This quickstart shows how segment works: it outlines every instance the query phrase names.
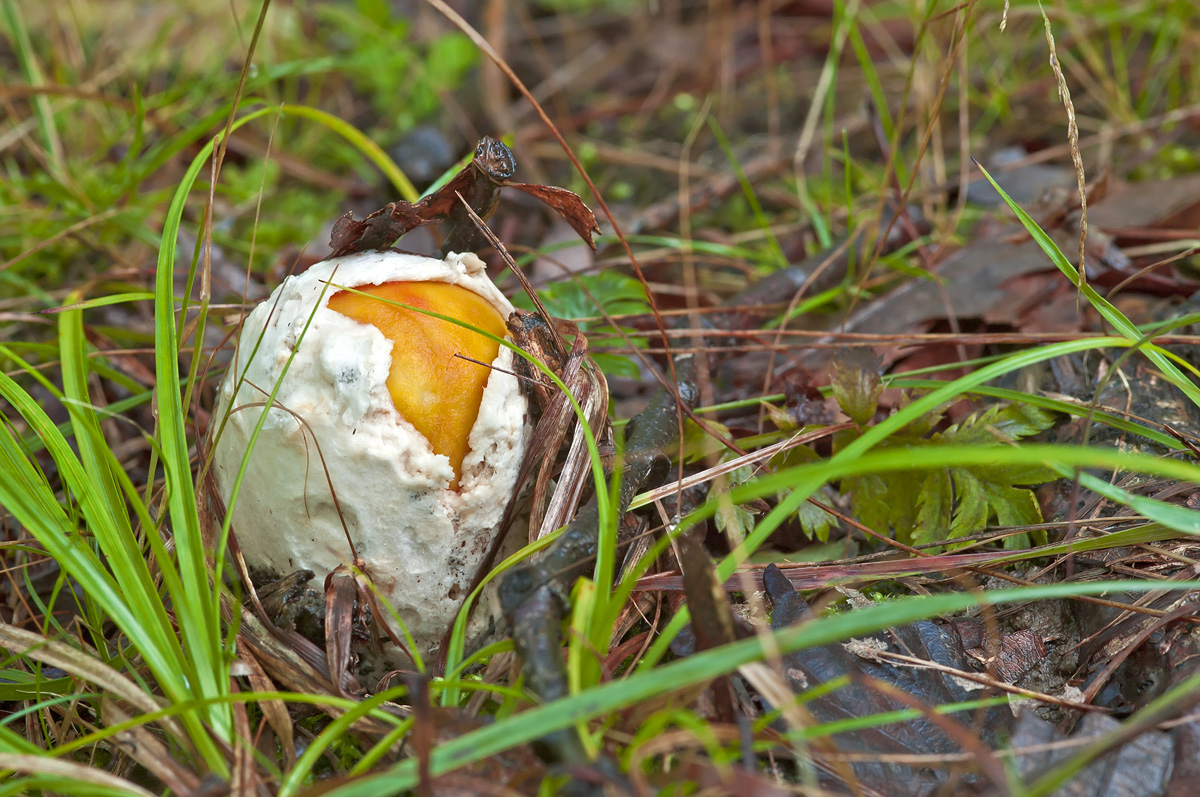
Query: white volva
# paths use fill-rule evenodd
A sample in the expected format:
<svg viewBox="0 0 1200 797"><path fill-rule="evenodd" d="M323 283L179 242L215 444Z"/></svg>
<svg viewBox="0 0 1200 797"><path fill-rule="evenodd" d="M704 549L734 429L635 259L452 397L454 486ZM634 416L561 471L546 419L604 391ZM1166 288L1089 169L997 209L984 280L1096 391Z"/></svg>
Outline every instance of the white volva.
<svg viewBox="0 0 1200 797"><path fill-rule="evenodd" d="M424 654L435 650L462 603L509 500L529 434L526 400L512 371L512 352L502 346L487 382L456 490L449 487L455 473L446 455L435 454L426 438L399 414L387 387L393 344L377 329L325 306L337 289L395 282L435 281L459 285L481 296L506 319L513 308L485 274L484 265L474 254L452 254L443 260L389 252L372 252L328 260L288 279L246 319L237 352L220 389L215 425L230 414L215 448L215 472L223 499L229 504L234 482L269 394L288 367L252 453L233 510L233 524L248 564L284 575L301 568L314 570L318 590L326 574L341 564L354 563L331 491L331 485L357 552L384 598L396 608Z"/></svg>

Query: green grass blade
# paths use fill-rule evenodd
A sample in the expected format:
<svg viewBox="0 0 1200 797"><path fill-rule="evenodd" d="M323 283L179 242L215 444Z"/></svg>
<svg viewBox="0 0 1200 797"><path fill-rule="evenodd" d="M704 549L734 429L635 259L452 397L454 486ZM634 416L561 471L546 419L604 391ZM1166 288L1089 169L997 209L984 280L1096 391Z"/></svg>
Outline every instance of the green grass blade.
<svg viewBox="0 0 1200 797"><path fill-rule="evenodd" d="M1140 348L1148 359L1163 373L1164 377L1184 393L1196 406L1200 407L1200 389L1172 364L1166 353L1159 347L1146 344L1146 339L1142 332L1088 283L1080 278L1079 271L1070 262L1054 242L1020 206L1001 188L987 171L980 165L980 169L1018 219L1029 234L1054 264L1078 289L1103 318L1134 345Z"/></svg>
<svg viewBox="0 0 1200 797"><path fill-rule="evenodd" d="M1159 431L1104 410L1095 410L1087 405L1072 403L1039 395L1003 388L981 386L969 390L970 394L987 396L1005 401L1025 403L1055 412L1081 417L1090 417L1095 421L1125 432L1151 440L1172 450L1179 450L1184 447L1177 439ZM901 378L884 379L888 387L923 390L935 389L945 384L945 381Z"/></svg>
<svg viewBox="0 0 1200 797"><path fill-rule="evenodd" d="M1124 338L1107 337L1068 341L1016 353L946 384L920 398L867 430L858 438L825 462L805 472L792 472L791 482L779 482L779 473L768 477L777 491L790 491L755 527L742 543L717 566L718 577L727 580L806 499L848 464L894 433L944 402L1011 371L1066 354L1109 347L1129 348L1135 344ZM670 643L687 622L689 616L685 605L672 619L644 656L639 668L651 669L665 654ZM679 527L680 531L715 510L715 502L711 501L686 517ZM747 490L757 489L762 479L738 489L736 496L745 495Z"/></svg>
<svg viewBox="0 0 1200 797"><path fill-rule="evenodd" d="M121 578L114 577L61 506L42 475L31 464L7 425L0 426L0 502L43 546L65 572L70 573L89 596L135 645L165 693L182 702L192 696L186 674L188 669L161 600L151 585L147 590L137 568L122 558L127 548L113 519L112 507L99 503L99 490L90 483L89 475L49 417L10 377L0 373L0 397L9 402L44 441L57 466L65 486L77 497L89 530L102 549L112 552L107 562ZM212 743L207 731L194 715L184 714L182 719L202 756L214 767L222 766L223 757ZM145 561L139 556L143 572Z"/></svg>
<svg viewBox="0 0 1200 797"><path fill-rule="evenodd" d="M11 33L17 59L26 79L30 85L39 86L44 84L44 78L40 67L37 62L24 18L15 0L4 0L3 6L5 23ZM60 176L65 175L63 145L56 126L48 95L36 93L31 100L32 105L52 169Z"/></svg>
<svg viewBox="0 0 1200 797"><path fill-rule="evenodd" d="M609 682L580 694L534 708L437 746L430 759L430 774L439 775L539 738L548 733L701 683L767 656L762 637L754 637L653 668L623 680ZM779 653L789 653L868 634L942 614L949 614L979 605L999 605L1012 602L1099 594L1111 590L1143 592L1165 588L1159 581L1124 581L1080 584L1063 584L976 593L953 593L901 599L834 616L769 634ZM409 759L383 774L370 776L333 789L329 797L372 797L395 794L414 787L417 782L417 761ZM1170 583L1170 589L1189 590L1200 588L1200 582Z"/></svg>
<svg viewBox="0 0 1200 797"><path fill-rule="evenodd" d="M404 199L410 202L415 202L420 198L420 194L404 172L379 145L356 128L343 120L329 113L312 107L293 105L283 105L280 109L282 113L316 121L337 133L360 150L365 156L381 170Z"/></svg>

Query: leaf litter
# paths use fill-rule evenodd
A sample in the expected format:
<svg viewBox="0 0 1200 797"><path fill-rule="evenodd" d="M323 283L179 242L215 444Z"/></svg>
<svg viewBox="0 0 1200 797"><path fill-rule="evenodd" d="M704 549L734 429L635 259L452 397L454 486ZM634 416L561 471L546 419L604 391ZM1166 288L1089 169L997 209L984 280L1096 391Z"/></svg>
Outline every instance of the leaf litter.
<svg viewBox="0 0 1200 797"><path fill-rule="evenodd" d="M810 85L802 65L830 50L811 23L846 24L816 3L774 8L765 28L730 11L729 29L760 33L728 44L732 60L710 75L686 58L716 34L710 26L675 19L668 44L636 30L619 46L581 16L604 56L572 52L561 18L521 19L524 32L538 30L538 47L499 49L533 75L549 49L567 69L534 93L560 101L559 125L600 141L586 162L629 200L616 216L643 239L627 254L609 246L582 199L564 188L513 181L516 152L539 152L528 168L575 187L533 126L517 127L513 148L484 137L472 162L420 201L379 199L361 219L346 213L329 230L334 255L419 243L418 230L436 228L442 249L493 249L492 266L522 274L524 249L548 240L554 214L597 251L590 274L533 288L528 314L512 318L513 334L581 400L608 475L620 465L618 544L642 553L661 540L653 563L617 556L633 587L603 641L583 626L601 529L581 429L565 398L538 370L520 369L540 414L537 454L528 463L531 541L567 528L543 553L503 576L517 656L501 650L468 671L483 684L520 685L549 705L588 684L633 679L654 656L684 660L767 633L863 611L838 590L853 586L867 603L888 604L894 597L1065 581L1159 579L1164 589L1012 604L898 625L879 633L828 643L744 667L606 714L603 725L569 724L449 772L437 749L519 716L522 699L484 694L435 706L439 669L366 684L353 679L353 651L379 608L349 572L305 605L300 578L259 594L278 627L226 600L226 617L240 616L238 681L258 690L278 686L327 697L316 714L278 700L263 701L263 737L285 767L349 705L398 682L408 691L382 711L416 728L413 743L383 753L383 764L419 763L413 783L427 792L507 789L528 794L566 768L586 792L668 789L678 780L723 793L774 794L810 782L836 794L1005 790L1004 751L1021 779L1047 792L1066 783L1092 794L1190 793L1197 775L1195 594L1166 588L1194 578L1198 545L1044 464L1008 464L1001 452L1030 443L1070 442L1177 458L1200 436L1195 407L1146 360L1112 349L1065 352L916 414L871 446L880 455L969 447L996 452L995 462L844 475L825 481L745 560L738 550L791 494L791 484L758 491L757 480L826 462L920 399L938 377L954 377L1019 348L1100 334L1106 330L1025 230L1012 223L951 141L952 114L941 118L901 90L873 57L922 59L914 31L952 45L956 30L889 19L849 36L862 74L843 67L831 107L845 136L818 155L844 178L845 207L810 193L820 170L797 163L807 182L795 191L785 130L806 120L780 102L777 68ZM1075 264L1083 227L1072 159L1102 151L1109 171L1087 187L1086 277L1126 317L1194 364L1195 261L1200 184L1186 169L1156 174L1154 150L1195 144L1195 109L1157 105L1139 121L1066 136L1062 107L1028 83L1007 101L1033 118L984 131L987 147L1008 152L996 175ZM127 305L87 308L98 385L117 398L155 381L147 350L121 342L148 320ZM696 92L711 91L726 130L757 130L756 106L769 108L765 144L708 149L695 164L675 155ZM56 230L39 241L8 234L3 262L23 279L41 251L75 268L79 242L136 264L146 253L107 234ZM146 734L107 748L161 786L186 794L204 789L191 765ZM1200 493L1189 481L1088 467L1129 496L1196 511ZM35 602L58 588L53 578L11 583L5 622L46 632ZM114 677L88 669L88 655L25 643L9 648L110 691ZM28 85L13 107L46 136L13 169L63 162L41 102L24 104ZM144 483L154 471L150 445L116 423L108 432ZM287 154L282 160L290 179L363 191L363 185ZM356 745L388 738L394 725L380 714L349 718ZM511 131L522 113L489 95L481 129ZM8 714L28 707L29 671L5 670ZM1081 122L1106 111L1090 89L1072 88ZM692 622L664 654L659 635L686 606ZM919 182L911 192L896 175L871 172L895 156ZM126 695L127 706L103 705L106 722L153 710ZM265 149L248 133L229 142L235 159ZM35 547L19 524L5 523L17 553ZM893 124L931 144L929 153L888 133ZM664 68L662 92L646 81L645 58ZM238 276L241 266L214 246L215 266ZM748 221L756 204L777 222L766 230ZM156 424L148 405L127 415L148 430ZM31 451L39 445L21 418L10 419ZM652 146L621 138L626 119ZM241 279L247 292L265 293L258 273ZM843 103L873 92L870 113ZM681 523L696 508L713 507L710 518ZM183 739L186 733L165 719L156 726ZM1082 46L1075 68L1096 69ZM22 296L11 320L29 322ZM591 90L611 104L575 100ZM932 75L952 62L920 62ZM753 103L727 91L736 81ZM344 762L323 772L344 777Z"/></svg>

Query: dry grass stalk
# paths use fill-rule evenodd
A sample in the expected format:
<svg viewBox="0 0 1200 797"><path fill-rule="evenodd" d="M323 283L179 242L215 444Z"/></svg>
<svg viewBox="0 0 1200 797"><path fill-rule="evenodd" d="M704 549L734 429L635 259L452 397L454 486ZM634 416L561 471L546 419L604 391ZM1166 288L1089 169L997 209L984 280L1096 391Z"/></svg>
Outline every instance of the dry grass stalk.
<svg viewBox="0 0 1200 797"><path fill-rule="evenodd" d="M1076 175L1080 206L1080 235L1078 247L1078 268L1081 285L1086 284L1087 276L1085 261L1085 250L1087 234L1087 208L1086 181L1079 144L1079 134L1074 106L1071 98L1070 91L1058 59L1050 21L1044 10L1041 9L1045 32L1045 36L1049 50L1049 62L1066 112L1068 125L1068 144Z"/></svg>

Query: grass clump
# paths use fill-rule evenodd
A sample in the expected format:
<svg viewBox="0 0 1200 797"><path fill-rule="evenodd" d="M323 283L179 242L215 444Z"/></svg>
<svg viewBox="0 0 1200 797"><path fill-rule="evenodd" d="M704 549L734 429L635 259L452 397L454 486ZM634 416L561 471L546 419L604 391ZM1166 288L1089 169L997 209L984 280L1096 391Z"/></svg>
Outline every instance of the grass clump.
<svg viewBox="0 0 1200 797"><path fill-rule="evenodd" d="M935 581L930 556L987 555L969 565L1012 578L1006 565L1181 539L1200 533L1196 513L1174 492L1149 493L1126 473L1175 485L1200 481L1179 436L1086 399L996 384L1033 366L1089 358L1115 370L1130 362L1200 405L1196 366L1156 338L1173 331L1082 276L1047 214L985 172L1017 222L1009 236L1032 241L1112 335L997 329L1027 338L1002 350L975 343L951 314L931 334L957 357L908 369L901 339L867 339L902 366L883 376L877 364L788 369L825 345L863 344L832 321L908 279L936 283L946 252L981 235L963 189L977 175L970 157L996 144L1073 154L1098 173L1100 152L1130 178L1172 178L1195 171L1183 112L1200 102L1189 35L1198 12L1189 2L1132 6L1070 0L1047 10L1062 74L1049 69L1041 14L1000 4L843 3L815 27L788 18L689 20L619 4L556 3L477 22L581 151L620 223L579 276L538 287L551 313L578 321L605 372L637 384L614 391L614 414L625 418L673 371L667 357L691 346L712 359L687 438L708 437L667 482L634 499L640 554L625 560L626 529L606 516L596 570L562 598L566 689L552 700L515 667L508 640L468 653L459 631L448 665L349 697L296 651L280 650L243 610L227 528L208 500L205 460L213 392L245 294L265 294L283 274L316 258L337 215L421 194L394 154L420 124L461 145L484 132L513 135L532 181L584 187L463 32L422 13L406 20L387 2L230 7L199 2L149 9L123 2L61 10L2 0L0 233L0 499L6 579L0 638L0 793L198 793L208 776L272 794L371 795L432 788L430 778L486 779L530 792L560 788L559 773L525 746L570 733L588 759L651 791L673 778L715 783L738 762L761 782L818 783L834 769L820 743L851 728L804 721L800 708L819 698L786 682L772 694L761 670L789 654L976 608L1164 588L1164 582L1106 570L1104 580L967 592ZM675 642L698 608L673 557L685 535L707 542L714 589L761 574L754 562L817 559L808 540L873 553L903 547L909 569L859 570L855 580L929 592L730 640L686 656ZM855 244L846 273L819 292L790 291L736 330L709 323L736 311L722 305L751 283L836 248L843 233ZM1123 523L1076 533L1077 514L1048 518L1030 487L1056 480L1121 510ZM1096 446L1031 443L1069 416L1144 438L1172 453L1164 458ZM653 48L638 32L612 34L622 14L668 29L682 52L725 53L707 67L677 55L658 83L640 83ZM728 679L756 679L749 737L694 697ZM539 250L547 221L507 199L492 226L524 251ZM882 230L863 227L900 200L928 226L885 257ZM1198 695L1195 677L1180 678L1132 719L1150 724ZM1103 752L1097 746L1031 786L1041 794ZM1069 143L1056 80L1070 82L1078 139ZM589 468L595 477L620 457L593 435ZM1004 401L963 415L960 402L981 397ZM934 713L983 710L974 703L927 706ZM854 720L867 726L902 720L883 711ZM799 417L825 390L827 414ZM721 25L759 43L740 51ZM852 580L833 561L827 584ZM733 595L754 610L752 583ZM735 358L753 374L728 375Z"/></svg>

